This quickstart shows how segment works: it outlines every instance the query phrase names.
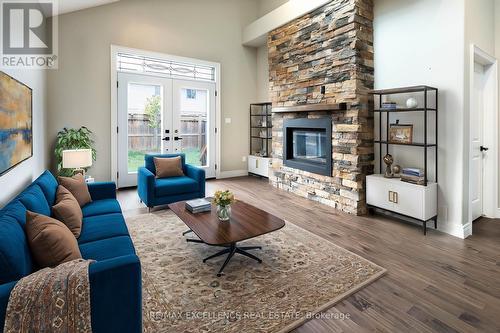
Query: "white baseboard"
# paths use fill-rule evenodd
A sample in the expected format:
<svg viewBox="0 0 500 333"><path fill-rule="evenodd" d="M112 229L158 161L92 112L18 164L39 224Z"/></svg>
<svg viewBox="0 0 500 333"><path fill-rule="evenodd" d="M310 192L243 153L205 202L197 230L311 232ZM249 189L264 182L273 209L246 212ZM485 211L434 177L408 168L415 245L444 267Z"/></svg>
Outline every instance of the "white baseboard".
<svg viewBox="0 0 500 333"><path fill-rule="evenodd" d="M472 235L472 223L470 222L464 225L463 226L463 238L466 238Z"/></svg>
<svg viewBox="0 0 500 333"><path fill-rule="evenodd" d="M231 170L229 171L221 171L217 178L219 179L230 178L245 176L249 175L248 174L248 170Z"/></svg>
<svg viewBox="0 0 500 333"><path fill-rule="evenodd" d="M458 224L446 223L438 220L438 230L440 231L456 237L459 238L464 239L472 234L472 224L465 224L467 225Z"/></svg>

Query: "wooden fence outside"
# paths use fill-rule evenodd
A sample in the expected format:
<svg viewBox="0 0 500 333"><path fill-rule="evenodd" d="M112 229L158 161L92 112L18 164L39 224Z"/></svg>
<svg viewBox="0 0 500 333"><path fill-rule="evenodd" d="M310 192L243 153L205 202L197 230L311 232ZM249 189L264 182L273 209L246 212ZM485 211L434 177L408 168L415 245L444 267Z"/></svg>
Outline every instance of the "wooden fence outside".
<svg viewBox="0 0 500 333"><path fill-rule="evenodd" d="M148 126L149 120L147 115L139 114L132 115L129 115L128 124L128 136L129 150L144 152L160 151L162 136L161 129L157 128L152 128ZM192 149L201 151L206 144L206 117L192 116L186 116L181 118L181 126L180 131L181 135L176 135L183 138L181 142L182 149ZM174 133L170 133L171 141L175 135Z"/></svg>

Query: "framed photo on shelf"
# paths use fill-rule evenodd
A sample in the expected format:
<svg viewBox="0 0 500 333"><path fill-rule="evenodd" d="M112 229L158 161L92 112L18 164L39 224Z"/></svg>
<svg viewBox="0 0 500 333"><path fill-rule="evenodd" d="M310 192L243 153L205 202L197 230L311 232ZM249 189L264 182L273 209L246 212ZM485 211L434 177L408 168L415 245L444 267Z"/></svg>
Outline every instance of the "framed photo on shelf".
<svg viewBox="0 0 500 333"><path fill-rule="evenodd" d="M391 124L389 130L389 142L396 143L400 143L409 144L413 143L413 125L409 124L401 124L397 123L395 124Z"/></svg>

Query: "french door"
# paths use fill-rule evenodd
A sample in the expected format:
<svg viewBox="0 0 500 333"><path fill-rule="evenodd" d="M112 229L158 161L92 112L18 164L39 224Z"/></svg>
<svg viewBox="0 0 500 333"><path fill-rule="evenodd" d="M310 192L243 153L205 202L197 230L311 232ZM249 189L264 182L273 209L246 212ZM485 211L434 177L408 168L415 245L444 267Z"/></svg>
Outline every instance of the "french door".
<svg viewBox="0 0 500 333"><path fill-rule="evenodd" d="M137 186L137 171L139 167L144 165L144 155L148 153L185 153L187 163L200 167L205 169L207 178L215 177L215 84L208 82L172 79L138 74L118 72L118 187Z"/></svg>

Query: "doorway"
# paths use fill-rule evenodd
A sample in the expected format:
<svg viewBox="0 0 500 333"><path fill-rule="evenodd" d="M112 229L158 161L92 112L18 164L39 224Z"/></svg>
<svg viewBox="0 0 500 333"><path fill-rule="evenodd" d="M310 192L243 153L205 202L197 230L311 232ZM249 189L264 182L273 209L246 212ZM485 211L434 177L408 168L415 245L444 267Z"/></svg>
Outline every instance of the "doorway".
<svg viewBox="0 0 500 333"><path fill-rule="evenodd" d="M137 186L137 171L139 167L144 166L144 155L152 153L184 153L186 157L186 163L205 169L207 179L215 177L215 87L214 83L162 78L132 73L118 73L118 188Z"/></svg>
<svg viewBox="0 0 500 333"><path fill-rule="evenodd" d="M117 65L111 72L112 80L116 78L116 86L112 88L112 109L116 110L112 117L112 128L116 128L116 133L112 132L112 175L119 188L137 186L137 169L144 165L144 155L152 153L185 153L186 162L204 169L208 178L216 178L218 152L217 115L217 110L220 106L220 98L217 93L219 83L216 79L219 68L217 64L193 59L170 56L119 47L112 47L112 59Z"/></svg>
<svg viewBox="0 0 500 333"><path fill-rule="evenodd" d="M476 47L472 45L471 54L471 67L470 78L471 82L470 93L470 128L469 195L470 202L469 211L469 223L483 216L493 218L497 217L498 205L498 133L498 100L498 89L497 62L495 58ZM466 236L472 232L472 228L466 231Z"/></svg>

